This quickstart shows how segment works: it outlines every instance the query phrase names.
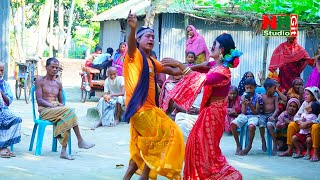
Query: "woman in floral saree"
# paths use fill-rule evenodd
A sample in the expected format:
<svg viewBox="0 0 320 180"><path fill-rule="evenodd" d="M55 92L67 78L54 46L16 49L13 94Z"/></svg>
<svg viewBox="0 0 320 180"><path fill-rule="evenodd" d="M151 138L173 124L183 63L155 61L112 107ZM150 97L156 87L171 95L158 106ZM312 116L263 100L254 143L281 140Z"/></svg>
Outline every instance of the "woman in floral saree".
<svg viewBox="0 0 320 180"><path fill-rule="evenodd" d="M168 58L163 59L162 64L180 68L185 76L170 93L175 103L187 110L189 109L202 87L204 87L204 93L200 109L199 116L189 136L186 147L184 171L183 179L188 180L235 179L242 179L241 173L231 166L223 155L219 146L223 133L225 125L225 120L227 104L227 99L230 86L231 73L229 67L235 68L239 63L239 58L242 53L235 49L235 44L230 34L222 34L216 38L212 47L210 56L216 60L212 62L207 62L191 67L186 67L178 61ZM207 73L200 73L194 71L207 71Z"/></svg>

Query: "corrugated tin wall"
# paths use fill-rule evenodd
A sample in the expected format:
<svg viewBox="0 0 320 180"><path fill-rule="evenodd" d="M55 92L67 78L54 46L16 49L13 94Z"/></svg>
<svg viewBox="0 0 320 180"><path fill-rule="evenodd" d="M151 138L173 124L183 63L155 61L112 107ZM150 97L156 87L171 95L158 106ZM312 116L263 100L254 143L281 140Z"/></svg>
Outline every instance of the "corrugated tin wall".
<svg viewBox="0 0 320 180"><path fill-rule="evenodd" d="M118 49L120 41L121 33L120 22L118 21L105 21L101 27L103 30L102 36L101 34L100 37L100 43L99 43L103 50L103 52L106 52L106 50L108 47L112 47L114 50L114 54L117 49Z"/></svg>
<svg viewBox="0 0 320 180"><path fill-rule="evenodd" d="M121 41L122 43L124 38L121 32L120 22L119 20L115 20L113 21L105 21L100 23L100 36L99 34L100 45L103 49L105 52L108 47L112 47L115 52L118 48ZM159 20L158 16L156 16L154 21L154 25L155 39L154 50L157 54L158 57L159 55L159 36L160 38L159 31ZM127 25L125 36L126 34L125 40L126 42L128 37L130 28ZM138 21L138 27L142 26L144 25L144 21Z"/></svg>
<svg viewBox="0 0 320 180"><path fill-rule="evenodd" d="M252 29L239 25L230 25L214 23L207 21L191 18L188 23L194 25L198 30L200 34L204 36L208 47L210 49L213 43L215 37L224 32L230 33L233 37L237 48L243 52L240 65L236 69L231 69L232 75L232 84L237 86L243 74L248 71L252 71L256 77L257 81L257 75L259 71L262 71L263 67L263 54L265 47L264 42L264 38L261 34L257 36L252 35ZM184 62L185 58L186 30L185 32L184 16L179 14L162 14L162 25L161 48L160 58L167 57L172 57L183 62ZM267 67L268 67L271 55L274 49L281 43L285 41L285 37L270 38L267 56ZM305 32L299 31L298 43L303 46L305 45ZM270 72L266 71L266 76Z"/></svg>

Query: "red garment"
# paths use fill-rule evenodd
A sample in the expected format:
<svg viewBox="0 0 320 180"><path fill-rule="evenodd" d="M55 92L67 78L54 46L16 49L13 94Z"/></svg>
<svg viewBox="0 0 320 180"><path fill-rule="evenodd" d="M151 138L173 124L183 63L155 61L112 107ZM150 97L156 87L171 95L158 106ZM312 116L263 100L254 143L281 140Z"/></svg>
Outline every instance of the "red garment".
<svg viewBox="0 0 320 180"><path fill-rule="evenodd" d="M175 86L171 87L166 87L167 84L170 83L173 85L174 85L180 81L175 79L171 76L163 83L163 84L159 97L159 106L165 113L168 109L171 98L170 93L169 95L169 91Z"/></svg>
<svg viewBox="0 0 320 180"><path fill-rule="evenodd" d="M273 72L278 68L279 68L279 72L280 84L283 88L287 90L289 89L292 82L296 77L300 77L301 72L302 72L307 64L313 65L313 61L309 56L305 49L297 43L297 42L296 38L292 44L290 44L286 42L281 43L274 51L271 58L269 68L270 71Z"/></svg>
<svg viewBox="0 0 320 180"><path fill-rule="evenodd" d="M232 101L228 100L228 104L227 108L231 108L236 110L234 111L236 111L238 115L239 114L241 113L240 96L237 96L235 100L231 102ZM227 113L225 120L225 132L229 133L231 132L231 128L230 124L236 117L231 116Z"/></svg>
<svg viewBox="0 0 320 180"><path fill-rule="evenodd" d="M175 87L170 93L174 101L178 105L187 109L191 106L199 91L204 85L204 93L198 118L189 135L186 146L184 173L183 179L187 180L224 179L242 179L241 173L228 164L219 147L220 141L224 130L227 102L227 98L220 100L215 100L208 105L206 105L216 87L230 86L231 73L229 69L222 66L220 66L211 69L208 73L215 73L222 74L227 78L219 83L213 84L209 84L203 85L206 79L206 75L198 72L193 72L184 77Z"/></svg>

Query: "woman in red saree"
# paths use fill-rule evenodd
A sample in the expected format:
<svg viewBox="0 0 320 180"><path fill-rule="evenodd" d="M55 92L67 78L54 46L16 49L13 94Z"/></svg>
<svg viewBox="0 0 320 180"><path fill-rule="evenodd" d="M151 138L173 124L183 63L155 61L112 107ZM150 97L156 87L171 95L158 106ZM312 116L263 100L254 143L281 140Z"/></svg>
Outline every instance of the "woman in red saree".
<svg viewBox="0 0 320 180"><path fill-rule="evenodd" d="M270 72L275 72L275 70L279 68L279 70L280 86L287 90L291 87L291 84L295 78L300 77L300 75L306 66L307 65L313 66L314 63L314 59L319 57L310 58L308 54L304 48L297 43L297 41L296 37L287 37L287 41L280 44L274 51L271 57L269 68Z"/></svg>
<svg viewBox="0 0 320 180"><path fill-rule="evenodd" d="M175 103L187 110L189 109L202 87L204 88L204 93L200 108L200 112L197 120L189 135L186 146L184 172L183 179L187 180L236 179L242 179L241 173L231 166L223 155L219 146L224 131L227 103L227 99L230 86L231 73L228 67L236 67L239 63L239 57L242 53L236 50L234 42L230 34L222 34L215 39L210 56L216 60L212 62L207 62L191 67L186 67L181 63L170 58L166 58L162 60L163 65L178 67L184 72L184 77L170 93ZM207 71L207 73L196 72L191 70L196 70Z"/></svg>

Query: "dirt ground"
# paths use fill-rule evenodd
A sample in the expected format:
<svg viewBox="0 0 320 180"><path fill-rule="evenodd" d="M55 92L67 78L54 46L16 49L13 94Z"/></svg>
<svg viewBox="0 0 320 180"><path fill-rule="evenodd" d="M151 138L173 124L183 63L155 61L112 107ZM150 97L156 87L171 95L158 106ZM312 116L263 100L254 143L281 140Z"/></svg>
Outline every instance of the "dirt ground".
<svg viewBox="0 0 320 180"><path fill-rule="evenodd" d="M31 110L31 104L27 104L22 100L15 100L10 107L12 111L23 118L22 129L22 142L14 146L14 151L18 157L8 159L0 158L1 167L0 170L0 179L70 179L74 180L83 179L105 179L116 180L121 179L126 170L129 156L129 124L121 124L116 127L105 127L99 128L93 131L89 129L96 123L96 118L90 118L86 117L87 109L96 106L98 98L94 98L85 103L80 103L80 91L78 85L79 83L72 79L64 84L74 84L74 86L65 86L67 97L67 106L75 108L78 116L82 134L85 139L96 144L94 148L88 150L78 149L75 134L72 134L72 153L76 159L72 161L64 160L59 158L59 152L51 152L52 127L47 127L41 156L34 156L35 146L32 152L28 151L33 125ZM269 156L261 151L261 140L257 135L255 139L252 150L247 156L234 156L235 148L234 138L228 135L224 135L221 141L221 148L229 163L239 170L243 175L243 179L255 180L258 179L278 180L315 179L320 179L318 175L320 170L320 162L313 163L302 159L294 159L290 157L282 158L275 156ZM116 164L123 164L126 166L117 168ZM15 82L11 79L12 87ZM133 179L139 179L135 175ZM162 176L157 179L165 179Z"/></svg>

